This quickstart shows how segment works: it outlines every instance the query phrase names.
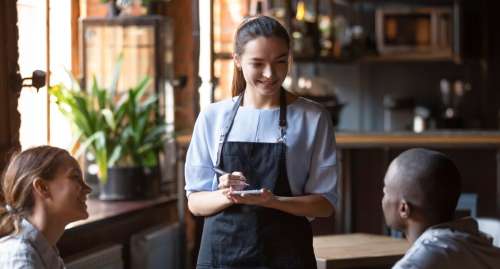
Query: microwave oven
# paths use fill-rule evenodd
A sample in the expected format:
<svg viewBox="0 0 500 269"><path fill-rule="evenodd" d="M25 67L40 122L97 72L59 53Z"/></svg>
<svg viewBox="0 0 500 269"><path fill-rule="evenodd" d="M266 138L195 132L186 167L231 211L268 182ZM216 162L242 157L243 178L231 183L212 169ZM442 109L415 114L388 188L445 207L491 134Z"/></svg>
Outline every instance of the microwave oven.
<svg viewBox="0 0 500 269"><path fill-rule="evenodd" d="M377 49L380 54L428 54L451 57L457 45L458 32L456 28L458 19L454 7L422 7L400 6L383 6L376 9L375 15L376 41Z"/></svg>

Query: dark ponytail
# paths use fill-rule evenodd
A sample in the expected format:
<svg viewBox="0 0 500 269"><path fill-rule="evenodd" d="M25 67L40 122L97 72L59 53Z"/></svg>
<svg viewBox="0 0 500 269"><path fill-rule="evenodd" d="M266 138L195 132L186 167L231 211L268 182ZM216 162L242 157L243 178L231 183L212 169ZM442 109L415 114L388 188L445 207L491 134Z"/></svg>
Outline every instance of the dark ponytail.
<svg viewBox="0 0 500 269"><path fill-rule="evenodd" d="M234 52L237 56L241 56L243 54L245 45L252 40L259 37L264 37L268 38L273 37L283 39L290 50L290 37L286 29L275 19L268 16L259 15L247 18L239 25L236 31L234 39ZM246 85L242 70L236 66L235 63L231 91L233 96L237 96L245 89Z"/></svg>

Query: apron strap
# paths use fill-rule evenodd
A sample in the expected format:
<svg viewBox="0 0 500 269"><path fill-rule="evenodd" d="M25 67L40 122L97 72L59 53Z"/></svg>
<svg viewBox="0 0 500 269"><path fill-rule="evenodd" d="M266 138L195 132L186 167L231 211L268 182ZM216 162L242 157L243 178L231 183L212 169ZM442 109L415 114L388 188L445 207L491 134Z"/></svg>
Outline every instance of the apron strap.
<svg viewBox="0 0 500 269"><path fill-rule="evenodd" d="M225 125L220 137L217 152L217 158L215 167L219 167L221 159L222 151L222 146L227 140L228 135L233 125L234 119L241 104L244 94L243 90L238 97L232 108L232 110L229 118ZM280 90L280 112L279 119L280 137L277 142L284 142L286 139L286 128L287 124L286 115L286 111L287 107L285 90L282 87Z"/></svg>
<svg viewBox="0 0 500 269"><path fill-rule="evenodd" d="M282 88L281 88L280 93L280 112L279 119L280 137L277 142L285 142L286 140L286 132L287 122L286 118L287 110L286 93L284 89Z"/></svg>
<svg viewBox="0 0 500 269"><path fill-rule="evenodd" d="M238 97L232 108L232 110L229 118L225 123L225 125L220 137L218 146L217 153L216 167L218 168L220 164L222 152L222 148L223 144L227 141L227 137L231 129L238 110L241 104L241 102L243 98L244 91L242 91Z"/></svg>

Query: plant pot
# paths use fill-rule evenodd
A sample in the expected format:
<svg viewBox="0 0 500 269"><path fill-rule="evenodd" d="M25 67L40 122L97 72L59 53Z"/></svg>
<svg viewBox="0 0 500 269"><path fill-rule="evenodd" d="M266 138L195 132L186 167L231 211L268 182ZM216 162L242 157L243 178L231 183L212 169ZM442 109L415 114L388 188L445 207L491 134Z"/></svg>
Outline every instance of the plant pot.
<svg viewBox="0 0 500 269"><path fill-rule="evenodd" d="M159 194L160 184L159 170L157 167L153 168L133 167L115 167L111 168L108 168L108 179L104 184L101 181L99 199L104 200L129 200L153 198Z"/></svg>

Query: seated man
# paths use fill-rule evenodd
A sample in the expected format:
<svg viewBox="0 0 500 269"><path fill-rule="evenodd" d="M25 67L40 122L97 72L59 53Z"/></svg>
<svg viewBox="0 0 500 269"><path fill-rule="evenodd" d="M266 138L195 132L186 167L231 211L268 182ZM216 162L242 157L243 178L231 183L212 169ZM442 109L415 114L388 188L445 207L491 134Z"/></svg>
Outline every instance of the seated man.
<svg viewBox="0 0 500 269"><path fill-rule="evenodd" d="M493 247L491 238L480 232L476 221L471 218L466 218L454 220L454 213L461 190L460 175L456 167L451 160L441 153L424 149L411 149L399 155L390 165L385 177L384 195L382 205L386 222L390 227L404 232L409 242L413 244L406 254L393 268L418 268L422 269L435 268L443 269L478 268L500 268L500 248Z"/></svg>

